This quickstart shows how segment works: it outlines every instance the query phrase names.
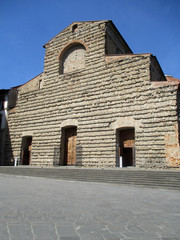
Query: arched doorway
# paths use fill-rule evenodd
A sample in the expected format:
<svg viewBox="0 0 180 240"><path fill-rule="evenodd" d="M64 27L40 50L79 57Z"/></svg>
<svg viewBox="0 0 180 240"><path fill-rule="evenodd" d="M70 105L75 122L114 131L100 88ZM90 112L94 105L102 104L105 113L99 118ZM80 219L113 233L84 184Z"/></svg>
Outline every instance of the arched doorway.
<svg viewBox="0 0 180 240"><path fill-rule="evenodd" d="M62 128L61 141L61 154L60 165L71 166L75 165L76 163L76 149L77 131L77 127L75 126L70 126L72 127L68 127Z"/></svg>
<svg viewBox="0 0 180 240"><path fill-rule="evenodd" d="M133 128L125 128L123 129L117 129L116 134L117 153L116 162L116 166L120 167L119 166L121 165L122 167L135 166L135 129Z"/></svg>
<svg viewBox="0 0 180 240"><path fill-rule="evenodd" d="M21 164L23 165L30 165L31 157L32 140L32 136L26 136L22 138L22 145Z"/></svg>

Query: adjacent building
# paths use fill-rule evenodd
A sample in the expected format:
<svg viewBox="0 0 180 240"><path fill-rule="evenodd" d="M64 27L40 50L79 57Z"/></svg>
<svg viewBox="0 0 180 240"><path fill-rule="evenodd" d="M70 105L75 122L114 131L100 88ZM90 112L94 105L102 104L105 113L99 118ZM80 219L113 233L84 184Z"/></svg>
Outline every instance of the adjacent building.
<svg viewBox="0 0 180 240"><path fill-rule="evenodd" d="M4 151L6 139L7 120L8 110L7 106L8 100L8 94L9 90L4 89L0 89L0 166L4 165Z"/></svg>

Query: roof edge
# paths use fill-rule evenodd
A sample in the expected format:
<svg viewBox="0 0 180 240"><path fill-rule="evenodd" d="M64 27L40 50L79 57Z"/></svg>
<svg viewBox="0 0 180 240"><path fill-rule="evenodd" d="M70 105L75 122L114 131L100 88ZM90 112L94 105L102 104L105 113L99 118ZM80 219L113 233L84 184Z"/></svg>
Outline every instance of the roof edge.
<svg viewBox="0 0 180 240"><path fill-rule="evenodd" d="M77 21L73 22L61 31L57 34L51 39L42 46L45 48L46 48L46 44L47 46L49 42L50 42L55 38L61 33L63 33L61 32L68 28L72 25L79 23L93 22L91 23L96 22L102 23L100 22L104 23L102 22L106 23L107 22L112 22L112 20L93 20L95 21L91 20L86 20L88 21Z"/></svg>
<svg viewBox="0 0 180 240"><path fill-rule="evenodd" d="M25 85L32 81L38 77L45 72L42 72L33 78L29 80L23 84L17 87L17 88Z"/></svg>

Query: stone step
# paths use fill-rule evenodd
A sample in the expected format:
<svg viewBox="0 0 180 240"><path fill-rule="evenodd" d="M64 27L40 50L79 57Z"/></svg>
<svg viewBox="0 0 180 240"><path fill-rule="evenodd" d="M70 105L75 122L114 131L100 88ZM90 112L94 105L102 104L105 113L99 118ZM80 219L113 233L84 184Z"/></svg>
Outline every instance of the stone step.
<svg viewBox="0 0 180 240"><path fill-rule="evenodd" d="M43 168L39 167L23 166L19 166L17 167L0 167L0 174L20 175L24 176L41 177L54 179L71 180L89 182L99 182L116 184L131 185L158 188L166 188L171 189L180 190L180 170L147 170L131 168L129 169L96 169L77 168L59 167L51 167Z"/></svg>

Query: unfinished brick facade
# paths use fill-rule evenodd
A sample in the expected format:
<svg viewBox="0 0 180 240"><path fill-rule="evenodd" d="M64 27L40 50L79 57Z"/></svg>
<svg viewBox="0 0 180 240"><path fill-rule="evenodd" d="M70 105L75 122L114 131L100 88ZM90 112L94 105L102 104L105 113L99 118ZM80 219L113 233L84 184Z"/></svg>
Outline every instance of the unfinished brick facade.
<svg viewBox="0 0 180 240"><path fill-rule="evenodd" d="M150 54L133 54L128 46L111 21L90 21L86 22L77 22L72 24L43 46L46 50L44 68L44 72L35 78L18 88L18 98L15 110L9 111L8 120L8 133L5 154L5 164L13 164L12 156L8 156L9 152L20 159L21 164L25 164L45 166L60 165L72 165L90 167L114 167L119 165L152 168L180 167L179 131L178 116L178 88L180 81L176 79L166 79L155 57Z"/></svg>

